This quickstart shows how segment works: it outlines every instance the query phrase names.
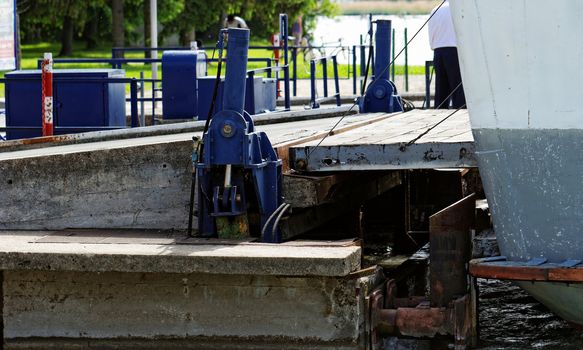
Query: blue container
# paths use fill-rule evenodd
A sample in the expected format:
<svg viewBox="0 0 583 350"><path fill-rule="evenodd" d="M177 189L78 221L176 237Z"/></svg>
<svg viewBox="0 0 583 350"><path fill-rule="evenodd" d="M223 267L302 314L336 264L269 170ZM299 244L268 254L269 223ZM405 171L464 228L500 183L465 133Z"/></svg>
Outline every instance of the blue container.
<svg viewBox="0 0 583 350"><path fill-rule="evenodd" d="M276 98L277 94L276 83L276 79L272 78L262 78L258 81L254 81L253 88L254 95L253 96L253 106L254 114L265 113L263 112L274 111L276 108Z"/></svg>
<svg viewBox="0 0 583 350"><path fill-rule="evenodd" d="M198 120L206 120L208 116L209 111L211 104L216 77L207 76L205 77L200 77L196 80L198 80ZM221 79L219 86L214 109L214 114L221 110L223 106L222 102L223 100L223 95L224 79Z"/></svg>
<svg viewBox="0 0 583 350"><path fill-rule="evenodd" d="M196 117L198 112L197 83L197 75L200 76L202 64L206 64L204 55L200 55L197 51L165 51L163 55L162 61L163 115L164 119L191 119Z"/></svg>
<svg viewBox="0 0 583 350"><path fill-rule="evenodd" d="M251 115L263 113L268 111L272 111L276 109L276 80L271 78L254 77L254 79L247 77L245 90L245 103L244 110ZM207 77L198 78L198 120L206 120L208 115L212 99L213 90L216 77L207 76ZM213 115L223 109L223 98L224 78L222 78L219 87Z"/></svg>
<svg viewBox="0 0 583 350"><path fill-rule="evenodd" d="M58 127L73 127L84 128L83 131L90 131L92 127L126 127L125 100L125 84L119 83L92 82L58 81L59 78L74 79L111 78L124 78L125 74L123 70L113 69L64 69L54 71L53 93L54 107L53 120L56 134L64 134L69 132ZM6 127L35 127L39 129L31 130L7 130L7 139L28 138L42 136L41 95L41 77L40 70L20 70L6 74L5 94L6 100Z"/></svg>

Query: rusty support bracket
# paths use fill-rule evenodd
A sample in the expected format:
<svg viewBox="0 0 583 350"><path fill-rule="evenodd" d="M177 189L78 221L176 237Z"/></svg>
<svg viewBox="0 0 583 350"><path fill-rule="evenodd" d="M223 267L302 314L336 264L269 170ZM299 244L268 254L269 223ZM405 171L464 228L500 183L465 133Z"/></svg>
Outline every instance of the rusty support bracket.
<svg viewBox="0 0 583 350"><path fill-rule="evenodd" d="M448 335L453 336L456 349L466 349L475 346L477 342L477 307L475 289L471 288L470 293L454 300L446 307L430 307L429 302L426 298L419 296L407 298L395 298L392 302L386 297L391 294L384 294L383 289L379 288L372 292L368 299L369 303L369 310L370 350L383 350L383 338L391 336L402 336L418 338L432 338L438 335ZM385 286L385 293L392 291L391 280ZM384 308L386 304L394 304L396 308Z"/></svg>
<svg viewBox="0 0 583 350"><path fill-rule="evenodd" d="M370 349L375 350L383 349L382 339L387 336L434 337L438 335L451 335L455 340L455 349L464 349L474 346L477 342L477 296L475 279L469 278L467 268L471 255L471 230L474 224L475 206L475 196L470 195L435 214L430 217L430 294L429 299L423 296L398 297L396 280L388 280L383 288L377 288L368 297L368 324L370 328Z"/></svg>
<svg viewBox="0 0 583 350"><path fill-rule="evenodd" d="M430 216L430 299L432 307L445 307L458 296L465 295L468 291L468 277L467 265L471 257L471 230L474 226L475 206L475 198L473 194Z"/></svg>

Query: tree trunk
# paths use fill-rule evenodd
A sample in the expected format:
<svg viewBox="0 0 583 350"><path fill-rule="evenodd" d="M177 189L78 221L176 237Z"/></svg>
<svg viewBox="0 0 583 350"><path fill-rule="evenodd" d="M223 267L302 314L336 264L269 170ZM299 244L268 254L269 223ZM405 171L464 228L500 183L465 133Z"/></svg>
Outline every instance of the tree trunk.
<svg viewBox="0 0 583 350"><path fill-rule="evenodd" d="M61 48L59 56L68 56L72 55L73 50L73 46L74 26L73 19L70 15L65 15L63 23L63 27L61 35Z"/></svg>
<svg viewBox="0 0 583 350"><path fill-rule="evenodd" d="M151 45L151 20L150 15L151 17L150 6L150 2L149 0L145 0L144 3L144 9L143 13L144 23L144 46L146 47L150 47ZM145 51L145 57L147 58L151 58L151 52L149 51Z"/></svg>
<svg viewBox="0 0 583 350"><path fill-rule="evenodd" d="M180 43L181 45L186 47L190 47L190 43L195 40L195 32L194 28L188 28L190 29L186 29L180 30L179 37Z"/></svg>
<svg viewBox="0 0 583 350"><path fill-rule="evenodd" d="M20 70L21 69L22 55L21 44L20 23L20 14L16 13L16 27L15 29L17 34L16 37L17 56L16 63L16 70Z"/></svg>
<svg viewBox="0 0 583 350"><path fill-rule="evenodd" d="M86 43L86 48L89 49L94 49L97 47L97 43L99 19L98 16L93 16L86 25L85 31L84 35ZM93 8L90 10L97 11L95 10L97 9Z"/></svg>
<svg viewBox="0 0 583 350"><path fill-rule="evenodd" d="M112 0L112 41L113 47L123 47L125 39L124 34L124 11L123 7L124 1L122 0ZM119 52L116 56L118 58L123 58L123 52Z"/></svg>

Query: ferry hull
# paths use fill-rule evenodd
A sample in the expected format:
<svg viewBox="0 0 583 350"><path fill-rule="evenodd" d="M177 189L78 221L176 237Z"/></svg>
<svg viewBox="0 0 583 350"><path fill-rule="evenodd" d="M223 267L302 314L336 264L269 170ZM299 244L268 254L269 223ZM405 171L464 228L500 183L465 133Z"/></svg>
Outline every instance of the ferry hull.
<svg viewBox="0 0 583 350"><path fill-rule="evenodd" d="M560 263L566 260L583 260L583 106L582 71L579 64L583 59L583 43L573 39L583 35L583 0L557 0L550 6L547 0L450 0L453 19L456 30L462 75L481 176L492 214L493 221L501 252L511 261L527 261L534 258L543 258L550 262ZM583 287L582 283L519 282L520 286L560 316L576 325L583 325Z"/></svg>
<svg viewBox="0 0 583 350"><path fill-rule="evenodd" d="M583 130L530 130L474 129L473 134L478 147L477 155L480 172L491 210L498 242L502 253L510 260L526 261L535 258L545 258L552 262L560 262L570 259L583 260Z"/></svg>
<svg viewBox="0 0 583 350"><path fill-rule="evenodd" d="M539 282L535 283L529 282L517 282L518 285L559 316L569 322L575 327L579 329L583 329L583 283L573 284L546 282Z"/></svg>

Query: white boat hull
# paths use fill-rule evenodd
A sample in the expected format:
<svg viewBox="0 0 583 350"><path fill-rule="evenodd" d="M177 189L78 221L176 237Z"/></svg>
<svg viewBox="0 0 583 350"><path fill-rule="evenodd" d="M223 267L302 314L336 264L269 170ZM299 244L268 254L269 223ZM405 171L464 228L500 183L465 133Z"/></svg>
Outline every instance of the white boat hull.
<svg viewBox="0 0 583 350"><path fill-rule="evenodd" d="M481 175L490 206L501 253L510 260L525 261L535 258L543 258L558 263L568 260L583 260L583 90L581 86L583 79L583 44L579 39L583 34L583 0L561 0L550 2L543 0L450 0L457 34L462 75ZM583 305L583 285L558 283L529 283L520 284L534 296L568 321L583 325L583 308L571 305Z"/></svg>

